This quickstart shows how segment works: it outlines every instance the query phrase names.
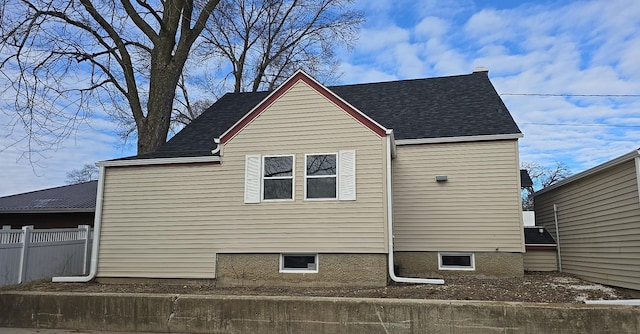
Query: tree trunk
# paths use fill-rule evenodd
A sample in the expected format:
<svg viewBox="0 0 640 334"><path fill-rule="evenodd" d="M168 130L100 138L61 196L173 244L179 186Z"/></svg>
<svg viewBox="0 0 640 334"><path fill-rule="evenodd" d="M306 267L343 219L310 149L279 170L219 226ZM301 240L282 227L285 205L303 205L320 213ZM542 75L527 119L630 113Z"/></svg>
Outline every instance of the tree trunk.
<svg viewBox="0 0 640 334"><path fill-rule="evenodd" d="M151 81L147 105L147 114L142 123L138 127L138 154L144 154L153 152L160 148L166 141L171 119L171 115L175 96L175 88L177 84L181 69L176 69L172 64L162 65L152 65L152 77L155 79Z"/></svg>

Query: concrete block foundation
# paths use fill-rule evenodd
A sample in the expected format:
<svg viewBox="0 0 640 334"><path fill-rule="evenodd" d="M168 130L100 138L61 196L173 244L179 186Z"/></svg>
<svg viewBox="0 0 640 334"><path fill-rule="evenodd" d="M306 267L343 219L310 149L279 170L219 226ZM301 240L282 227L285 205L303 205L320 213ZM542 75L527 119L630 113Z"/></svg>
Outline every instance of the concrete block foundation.
<svg viewBox="0 0 640 334"><path fill-rule="evenodd" d="M387 285L387 254L318 254L318 273L288 273L280 272L280 254L218 254L216 272L217 286L223 287L246 286L288 286L311 287L331 287L350 286L373 287L383 287Z"/></svg>
<svg viewBox="0 0 640 334"><path fill-rule="evenodd" d="M409 277L442 277L462 275L469 275L483 277L522 277L524 274L523 255L519 253L485 252L473 252L475 257L475 270L466 271L458 270L438 270L438 252L394 252L394 262L399 268L399 272L400 276Z"/></svg>

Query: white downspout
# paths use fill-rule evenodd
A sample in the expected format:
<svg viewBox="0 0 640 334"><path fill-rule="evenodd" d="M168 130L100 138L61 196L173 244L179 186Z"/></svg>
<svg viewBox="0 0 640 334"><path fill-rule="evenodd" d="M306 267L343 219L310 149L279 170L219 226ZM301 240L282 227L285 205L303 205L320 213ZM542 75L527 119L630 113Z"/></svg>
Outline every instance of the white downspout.
<svg viewBox="0 0 640 334"><path fill-rule="evenodd" d="M97 270L98 255L100 235L101 225L102 207L104 187L105 171L105 166L99 164L99 175L97 191L95 215L94 220L94 230L90 269L89 274L85 276L52 277L52 282L89 282L96 276Z"/></svg>
<svg viewBox="0 0 640 334"><path fill-rule="evenodd" d="M399 277L395 275L394 268L394 261L393 252L394 248L393 243L393 212L392 208L393 204L392 195L393 194L392 189L392 144L391 142L392 130L388 130L386 138L387 138L386 175L387 199L387 203L388 251L388 271L391 279L395 282L406 283L429 284L444 284L444 279L433 279L415 278Z"/></svg>
<svg viewBox="0 0 640 334"><path fill-rule="evenodd" d="M562 272L561 252L560 243L559 232L558 221L557 212L557 208L556 204L553 204L554 216L555 227L556 233L556 245L557 249L558 265L558 272Z"/></svg>
<svg viewBox="0 0 640 334"><path fill-rule="evenodd" d="M636 174L637 187L639 198L640 201L640 151L639 149L637 152L638 156L633 160L635 160Z"/></svg>
<svg viewBox="0 0 640 334"><path fill-rule="evenodd" d="M213 155L216 155L219 151L221 157L222 155L222 151L221 153L220 150L221 150L221 146L219 138L214 138L214 143L217 145L216 148L211 151L212 156Z"/></svg>

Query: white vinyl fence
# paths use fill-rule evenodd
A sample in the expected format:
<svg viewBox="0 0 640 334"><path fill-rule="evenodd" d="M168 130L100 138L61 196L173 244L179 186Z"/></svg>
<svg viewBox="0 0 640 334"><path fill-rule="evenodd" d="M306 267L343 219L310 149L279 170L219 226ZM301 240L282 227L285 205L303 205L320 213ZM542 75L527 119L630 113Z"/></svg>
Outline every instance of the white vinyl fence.
<svg viewBox="0 0 640 334"><path fill-rule="evenodd" d="M26 226L21 229L12 229L6 226L0 231L0 286L16 284L57 276L86 275L88 271L92 241L92 231L89 225L82 225L77 228L55 229L34 229L30 226Z"/></svg>

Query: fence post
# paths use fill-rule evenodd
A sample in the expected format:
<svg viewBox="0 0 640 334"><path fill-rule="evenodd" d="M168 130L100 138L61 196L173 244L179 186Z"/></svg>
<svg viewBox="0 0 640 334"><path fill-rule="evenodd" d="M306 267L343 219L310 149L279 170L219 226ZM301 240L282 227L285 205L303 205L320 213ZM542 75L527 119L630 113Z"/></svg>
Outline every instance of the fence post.
<svg viewBox="0 0 640 334"><path fill-rule="evenodd" d="M87 275L88 274L87 269L88 259L90 247L89 238L90 240L90 232L91 228L90 225L80 225L78 227L79 231L81 237L82 237L82 233L84 233L84 243L83 264L83 275Z"/></svg>
<svg viewBox="0 0 640 334"><path fill-rule="evenodd" d="M23 226L22 229L23 233L22 234L22 247L20 261L18 281L18 284L22 283L25 280L26 276L27 259L29 246L31 237L31 231L33 230L33 226Z"/></svg>
<svg viewBox="0 0 640 334"><path fill-rule="evenodd" d="M10 233L0 233L0 244L8 244L9 242L10 237ZM10 232L11 230L11 226L9 225L3 225L2 227L2 231Z"/></svg>

